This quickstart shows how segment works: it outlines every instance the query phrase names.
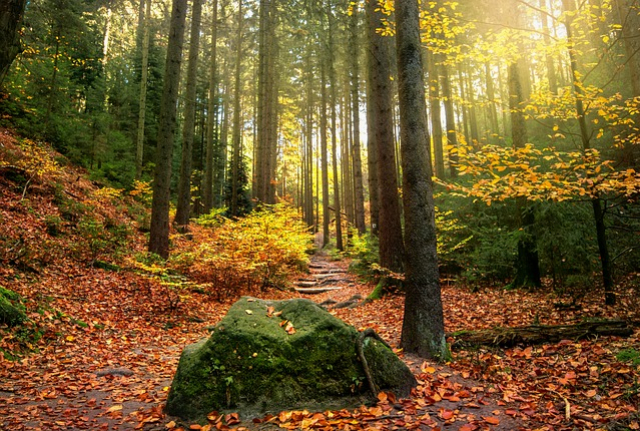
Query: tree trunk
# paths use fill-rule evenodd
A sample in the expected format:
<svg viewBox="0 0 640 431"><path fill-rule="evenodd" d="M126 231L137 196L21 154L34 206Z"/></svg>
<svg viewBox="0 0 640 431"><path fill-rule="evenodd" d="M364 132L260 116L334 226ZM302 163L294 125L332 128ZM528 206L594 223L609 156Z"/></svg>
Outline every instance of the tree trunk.
<svg viewBox="0 0 640 431"><path fill-rule="evenodd" d="M218 85L217 80L217 34L218 0L213 0L212 8L213 14L211 28L211 53L209 75L209 83L207 113L205 155L203 186L203 204L205 213L209 213L213 207L214 203L214 157L215 147L217 143L216 128L217 99L218 95L217 89Z"/></svg>
<svg viewBox="0 0 640 431"><path fill-rule="evenodd" d="M405 285L406 293L401 343L405 351L445 361L449 356L444 334L444 324L436 246L435 216L429 157L424 143L429 141L427 125L419 27L419 11L417 0L396 0L396 37L398 58L399 96L401 119L401 140L406 249L411 251L406 254L405 269Z"/></svg>
<svg viewBox="0 0 640 431"><path fill-rule="evenodd" d="M191 22L190 44L188 61L187 80L186 86L184 122L182 140L182 145L181 166L178 187L178 196L176 213L174 223L179 226L188 226L191 207L191 179L193 152L193 144L195 129L197 70L200 40L200 27L202 12L202 0L193 0Z"/></svg>
<svg viewBox="0 0 640 431"><path fill-rule="evenodd" d="M577 113L583 150L588 151L591 147L589 134L586 122L586 114L583 103L584 93L578 69L578 63L574 45L571 13L575 10L575 5L572 0L563 0L563 8L565 12L569 12L565 25L567 33L567 37L571 71L573 79L574 92L576 96L576 113ZM604 219L604 214L599 197L591 200L593 210L596 229L596 233L601 263L606 305L614 305L616 301L613 284L612 267L608 249L606 230Z"/></svg>
<svg viewBox="0 0 640 431"><path fill-rule="evenodd" d="M441 65L442 86L445 110L445 118L447 133L447 139L450 177L457 178L457 173L456 164L458 160L457 151L458 145L454 111L453 98L451 90L449 70L447 65Z"/></svg>
<svg viewBox="0 0 640 431"><path fill-rule="evenodd" d="M171 167L176 119L176 105L180 80L180 68L182 57L187 4L187 0L173 0L170 29L165 70L165 79L162 96L156 155L156 164L153 188L152 211L150 229L149 251L157 254L166 259L169 254L169 216Z"/></svg>
<svg viewBox="0 0 640 431"><path fill-rule="evenodd" d="M22 24L22 20L26 3L26 0L4 0L0 6L0 85L6 76L13 61L21 50L20 39L20 29Z"/></svg>
<svg viewBox="0 0 640 431"><path fill-rule="evenodd" d="M516 275L510 287L514 288L523 287L537 287L541 286L538 254L536 248L536 241L532 231L535 222L532 208L530 208L525 197L516 197L516 212L521 232L521 236L518 241L517 252ZM520 80L520 69L516 61L508 66L509 96L509 105L511 114L513 148L524 148L527 141L527 132L523 109L523 97Z"/></svg>
<svg viewBox="0 0 640 431"><path fill-rule="evenodd" d="M545 56L548 82L549 82L549 90L553 95L557 95L558 87L557 77L553 57L551 54L547 53ZM547 9L546 4L546 0L539 0L539 5L541 10L540 15L540 19L542 23L543 40L546 46L550 46L551 44L548 22L548 14L544 11Z"/></svg>
<svg viewBox="0 0 640 431"><path fill-rule="evenodd" d="M439 178L444 178L444 171L443 136L441 119L440 90L438 68L436 54L429 52L426 57L427 61L429 97L431 109L430 108L432 131L433 153L435 160L435 175Z"/></svg>
<svg viewBox="0 0 640 431"><path fill-rule="evenodd" d="M372 235L378 236L379 232L379 214L380 208L378 192L379 186L379 182L377 168L377 148L375 136L374 101L375 96L371 77L372 69L370 64L368 68L367 91L367 101L366 105L367 109L367 137L368 167L370 214L370 226Z"/></svg>
<svg viewBox="0 0 640 431"><path fill-rule="evenodd" d="M351 62L350 66L351 78L351 96L353 127L353 142L352 149L354 188L354 200L355 222L356 228L360 234L364 234L366 230L364 208L364 193L362 167L360 147L359 95L359 74L358 51L358 15L355 11L349 20L350 35L349 36L349 54Z"/></svg>
<svg viewBox="0 0 640 431"><path fill-rule="evenodd" d="M232 145L231 170L231 191L230 212L233 217L239 215L239 209L240 175L242 151L241 148L242 143L241 128L241 105L240 101L241 95L241 67L243 15L242 0L238 0L238 27L236 37L236 51L234 81L234 97L233 120Z"/></svg>
<svg viewBox="0 0 640 431"><path fill-rule="evenodd" d="M277 106L277 98L275 78L275 70L276 46L274 16L276 9L271 0L260 0L259 9L260 16L259 43L258 86L258 130L258 136L257 140L255 184L256 190L254 194L259 201L270 204L275 203L275 162L277 126L276 112Z"/></svg>
<svg viewBox="0 0 640 431"><path fill-rule="evenodd" d="M142 52L141 77L139 99L139 106L136 145L136 179L140 181L142 176L144 145L146 109L146 104L147 88L148 84L150 32L151 4L151 0L146 0L146 10L142 16L142 19L139 25L143 26L142 35Z"/></svg>
<svg viewBox="0 0 640 431"><path fill-rule="evenodd" d="M328 245L330 237L329 226L330 222L329 203L329 188L327 142L327 116L326 112L327 108L326 79L326 63L323 58L321 61L321 106L320 121L321 165L322 187L323 235L323 240L322 247ZM323 57L326 54L322 53Z"/></svg>
<svg viewBox="0 0 640 431"><path fill-rule="evenodd" d="M336 235L336 246L339 251L344 250L342 230L342 220L340 194L340 184L338 172L337 145L337 106L336 89L337 83L335 69L335 51L333 35L334 25L334 17L329 4L328 11L329 37L329 71L331 114L332 160L333 172L334 204L335 213Z"/></svg>
<svg viewBox="0 0 640 431"><path fill-rule="evenodd" d="M471 346L478 346L511 347L518 344L530 345L555 343L565 339L574 342L578 340L596 338L603 336L618 336L627 337L633 334L633 329L626 321L616 320L605 320L601 321L584 322L574 325L558 325L554 326L534 325L524 327L506 328L497 328L475 331L463 331L446 335L454 338L452 348L463 348Z"/></svg>
<svg viewBox="0 0 640 431"><path fill-rule="evenodd" d="M378 190L371 190L372 194L377 193L380 204L379 211L379 241L380 265L395 272L401 272L404 252L397 178L392 117L393 113L391 79L391 66L392 50L391 39L380 35L376 30L382 27L384 16L379 9L376 0L368 0L366 4L367 22L367 30L369 41L369 75L372 97L370 102L372 106L371 127L377 155Z"/></svg>

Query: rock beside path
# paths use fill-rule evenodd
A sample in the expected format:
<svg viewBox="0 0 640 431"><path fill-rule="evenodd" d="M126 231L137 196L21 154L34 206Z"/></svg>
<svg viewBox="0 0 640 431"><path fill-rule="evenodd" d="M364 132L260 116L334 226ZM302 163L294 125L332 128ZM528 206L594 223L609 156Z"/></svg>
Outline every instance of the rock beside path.
<svg viewBox="0 0 640 431"><path fill-rule="evenodd" d="M354 407L373 399L363 366L357 354L358 333L355 328L346 324L309 300L268 301L245 297L233 305L209 338L184 349L167 401L166 412L188 421L205 421L210 411L237 412L245 418L288 410L301 409L322 411ZM408 367L387 347L372 336L363 340L363 353L369 364L372 378L380 390L393 392L400 397L408 395L416 381Z"/></svg>

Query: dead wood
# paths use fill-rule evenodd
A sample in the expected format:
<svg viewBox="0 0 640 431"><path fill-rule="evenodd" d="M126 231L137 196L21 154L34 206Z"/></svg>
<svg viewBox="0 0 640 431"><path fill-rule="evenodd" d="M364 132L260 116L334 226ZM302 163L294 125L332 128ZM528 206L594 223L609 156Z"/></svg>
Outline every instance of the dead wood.
<svg viewBox="0 0 640 431"><path fill-rule="evenodd" d="M463 348L469 346L477 346L482 345L487 346L508 347L520 344L529 345L533 344L552 343L567 339L572 340L577 340L602 336L616 336L629 337L633 332L632 326L625 321L619 320L602 320L598 321L588 321L573 325L557 325L553 326L539 325L533 325L524 327L506 328L497 328L475 331L461 331L446 335L453 338L452 348Z"/></svg>

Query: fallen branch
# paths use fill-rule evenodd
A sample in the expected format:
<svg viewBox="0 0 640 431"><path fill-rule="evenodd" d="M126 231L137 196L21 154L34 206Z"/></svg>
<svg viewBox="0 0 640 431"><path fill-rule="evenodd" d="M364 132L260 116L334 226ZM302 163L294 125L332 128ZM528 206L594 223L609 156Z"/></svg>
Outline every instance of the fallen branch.
<svg viewBox="0 0 640 431"><path fill-rule="evenodd" d="M539 325L511 328L497 328L475 331L462 331L446 335L453 338L452 348L459 348L482 345L489 346L508 347L518 344L523 344L527 345L558 342L564 339L577 340L602 336L616 336L629 337L633 332L632 326L628 322L620 320L604 320L600 321L588 321L573 325L559 325L551 326Z"/></svg>

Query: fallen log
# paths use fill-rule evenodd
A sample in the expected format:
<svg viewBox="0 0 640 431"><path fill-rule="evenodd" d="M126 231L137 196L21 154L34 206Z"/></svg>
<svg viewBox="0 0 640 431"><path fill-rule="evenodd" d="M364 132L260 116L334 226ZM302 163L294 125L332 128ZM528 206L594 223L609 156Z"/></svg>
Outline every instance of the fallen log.
<svg viewBox="0 0 640 431"><path fill-rule="evenodd" d="M616 336L629 337L633 332L633 328L628 322L621 320L601 320L599 321L588 321L573 325L556 325L552 326L542 325L533 325L524 327L504 328L497 328L475 331L461 331L447 334L447 337L453 338L452 349L483 345L487 346L508 347L520 344L526 345L558 342L562 340L577 340L602 336Z"/></svg>

